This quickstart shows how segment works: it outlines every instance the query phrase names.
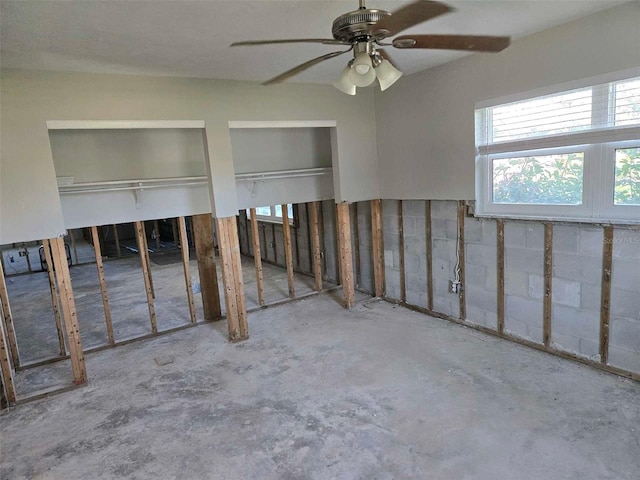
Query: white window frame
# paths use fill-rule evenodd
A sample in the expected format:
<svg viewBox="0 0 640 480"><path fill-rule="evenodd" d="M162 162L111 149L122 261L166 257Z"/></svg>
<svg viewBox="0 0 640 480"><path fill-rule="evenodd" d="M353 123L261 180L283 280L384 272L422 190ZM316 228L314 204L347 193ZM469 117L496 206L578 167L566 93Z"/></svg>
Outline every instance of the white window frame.
<svg viewBox="0 0 640 480"><path fill-rule="evenodd" d="M554 135L488 144L482 136L491 130L491 116L477 113L482 109L556 93L613 82L640 77L640 68L578 81L476 104L476 215L486 217L559 220L600 223L640 224L640 205L614 205L615 165L615 149L640 147L640 125L614 128L608 127L613 115L611 108L613 101L609 99L609 108L596 110L592 122L600 128L582 132ZM493 159L578 152L584 151L583 190L582 205L508 204L493 203ZM604 89L594 89L593 95L611 95Z"/></svg>
<svg viewBox="0 0 640 480"><path fill-rule="evenodd" d="M276 206L265 206L263 207L255 207L258 208L264 208L269 207L271 212L270 216L256 214L257 221L271 223L282 224L282 216L276 216ZM289 225L294 226L295 209L293 209L293 204L287 204L287 206L291 205L292 209L292 215L289 216ZM250 209L247 209L246 212L248 218L250 218Z"/></svg>

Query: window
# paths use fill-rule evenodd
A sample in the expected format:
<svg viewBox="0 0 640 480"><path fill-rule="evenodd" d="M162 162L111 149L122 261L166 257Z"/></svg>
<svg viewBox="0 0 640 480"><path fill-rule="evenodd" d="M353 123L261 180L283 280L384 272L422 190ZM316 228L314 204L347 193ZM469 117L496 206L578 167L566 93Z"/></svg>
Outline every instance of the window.
<svg viewBox="0 0 640 480"><path fill-rule="evenodd" d="M476 105L476 146L477 150L476 211L477 215L523 218L553 218L592 221L608 220L629 223L640 223L640 76L637 68L632 78L617 78L602 84L602 78L568 88L559 87L543 92L534 92L511 98Z"/></svg>
<svg viewBox="0 0 640 480"><path fill-rule="evenodd" d="M259 221L271 222L276 223L282 223L282 205L277 205L275 206L270 206L256 207L256 216ZM294 213L292 204L287 204L288 217L290 225L294 223ZM250 209L247 209L246 211L248 219L250 217Z"/></svg>

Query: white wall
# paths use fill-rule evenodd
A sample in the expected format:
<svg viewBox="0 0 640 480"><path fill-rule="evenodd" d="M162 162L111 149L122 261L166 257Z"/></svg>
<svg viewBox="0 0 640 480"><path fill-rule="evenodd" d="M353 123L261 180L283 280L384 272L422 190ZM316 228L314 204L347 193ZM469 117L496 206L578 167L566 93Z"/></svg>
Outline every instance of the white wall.
<svg viewBox="0 0 640 480"><path fill-rule="evenodd" d="M204 120L206 125L205 151L212 183L214 214L219 217L236 215L238 208L229 125L229 121L322 120L337 121L335 138L340 154L333 165L336 179L335 201L355 201L379 198L375 136L376 131L373 89L364 89L355 97L346 96L330 86L292 84L264 87L253 83L181 78L21 71L7 70L2 72L1 93L0 212L0 244L54 237L64 233L65 225L58 193L46 120ZM169 216L170 212L158 212L158 216Z"/></svg>
<svg viewBox="0 0 640 480"><path fill-rule="evenodd" d="M626 69L640 65L640 41L638 35L640 20L640 2L632 2L516 41L506 50L498 54L477 54L424 72L400 79L392 88L376 95L380 193L382 199L474 199L474 179L474 106L476 102L597 75Z"/></svg>

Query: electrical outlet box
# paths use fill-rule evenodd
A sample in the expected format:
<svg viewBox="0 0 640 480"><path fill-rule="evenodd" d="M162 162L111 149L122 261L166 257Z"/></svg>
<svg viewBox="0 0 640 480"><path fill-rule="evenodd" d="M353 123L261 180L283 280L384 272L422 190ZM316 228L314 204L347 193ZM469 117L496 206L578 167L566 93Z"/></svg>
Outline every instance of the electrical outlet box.
<svg viewBox="0 0 640 480"><path fill-rule="evenodd" d="M449 291L454 294L458 294L460 291L460 282L454 280L450 280L449 283Z"/></svg>

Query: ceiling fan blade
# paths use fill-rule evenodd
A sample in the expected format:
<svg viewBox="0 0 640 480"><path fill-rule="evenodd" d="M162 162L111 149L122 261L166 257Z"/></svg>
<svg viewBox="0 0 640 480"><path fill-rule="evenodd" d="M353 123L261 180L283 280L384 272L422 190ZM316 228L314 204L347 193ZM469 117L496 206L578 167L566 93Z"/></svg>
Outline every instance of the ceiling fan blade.
<svg viewBox="0 0 640 480"><path fill-rule="evenodd" d="M323 55L315 58L297 66L269 80L262 83L262 85L269 85L282 82L295 75L317 64L330 59L351 51L351 47L350 49L342 51L338 51Z"/></svg>
<svg viewBox="0 0 640 480"><path fill-rule="evenodd" d="M428 0L418 0L403 7L380 20L373 28L372 34L379 39L395 35L411 27L446 13L454 10L452 7L436 1Z"/></svg>
<svg viewBox="0 0 640 480"><path fill-rule="evenodd" d="M398 37L393 40L393 47L401 49L434 49L457 50L485 52L498 52L503 50L509 46L510 42L510 37L493 36L453 35L408 35Z"/></svg>
<svg viewBox="0 0 640 480"><path fill-rule="evenodd" d="M254 46L259 45L278 44L301 43L318 43L328 45L350 45L350 43L344 41L332 39L305 38L307 39L288 39L266 40L247 41L235 42L230 45L231 47L242 46Z"/></svg>

